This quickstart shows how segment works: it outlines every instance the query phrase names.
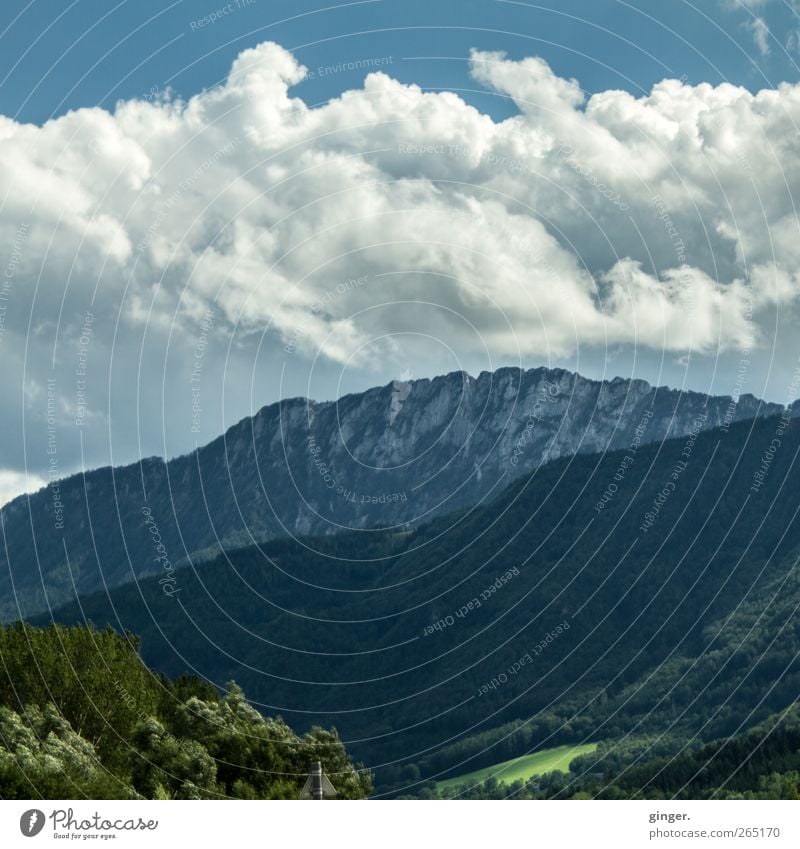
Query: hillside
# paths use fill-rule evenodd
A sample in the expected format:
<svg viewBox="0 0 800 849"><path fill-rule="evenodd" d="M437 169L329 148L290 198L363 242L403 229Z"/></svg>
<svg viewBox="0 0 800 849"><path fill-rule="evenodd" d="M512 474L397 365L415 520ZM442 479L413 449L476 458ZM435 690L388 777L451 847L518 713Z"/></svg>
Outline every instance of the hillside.
<svg viewBox="0 0 800 849"><path fill-rule="evenodd" d="M297 799L313 762L321 761L340 798L364 798L372 788L369 774L355 769L335 732L316 727L300 739L281 719L262 716L248 704L241 689L229 682L223 695L201 680L186 675L173 682L143 667L135 637L82 627L37 629L22 625L0 628L0 657L4 660L0 677L0 799L223 799Z"/></svg>
<svg viewBox="0 0 800 849"><path fill-rule="evenodd" d="M440 799L658 799L800 800L800 708L795 705L769 717L746 731L702 745L672 737L642 737L601 743L594 751L571 758L569 764L560 763L548 772L538 769L530 777L507 780L487 769L478 777L483 780L447 782L437 785L430 781L418 786L411 798ZM542 752L542 762L554 757L547 752Z"/></svg>
<svg viewBox="0 0 800 849"><path fill-rule="evenodd" d="M266 713L278 712L294 725L335 724L354 752L371 766L391 761L377 776L388 787L407 780L403 765L413 764L423 777L444 779L541 748L661 731L706 740L734 734L792 703L800 692L797 574L800 428L783 417L749 422L628 452L575 456L550 463L512 485L489 505L451 514L408 533L353 533L318 539L274 541L176 572L169 596L155 578L83 599L56 612L58 621L108 623L140 633L146 662L172 676L192 670L218 683L234 677ZM516 734L493 732L508 722L522 722Z"/></svg>

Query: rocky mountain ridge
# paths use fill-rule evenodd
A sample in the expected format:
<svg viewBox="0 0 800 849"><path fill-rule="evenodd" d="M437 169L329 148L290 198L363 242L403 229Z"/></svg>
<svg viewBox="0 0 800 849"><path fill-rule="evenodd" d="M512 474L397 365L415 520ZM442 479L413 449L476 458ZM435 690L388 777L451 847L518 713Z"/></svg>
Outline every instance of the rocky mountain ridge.
<svg viewBox="0 0 800 849"><path fill-rule="evenodd" d="M167 588L171 570L202 552L206 557L236 547L284 535L325 535L351 529L407 528L448 512L478 504L494 497L516 477L533 472L546 461L574 454L626 449L635 454L638 446L746 419L783 413L785 408L744 395L737 399L654 387L642 380L594 381L564 370L505 368L473 378L462 371L435 378L395 382L327 403L295 398L268 405L193 453L167 461L152 457L127 467L100 469L58 481L58 507L52 486L15 500L2 509L3 550L0 556L0 618L8 620L59 605L80 595L163 572Z"/></svg>

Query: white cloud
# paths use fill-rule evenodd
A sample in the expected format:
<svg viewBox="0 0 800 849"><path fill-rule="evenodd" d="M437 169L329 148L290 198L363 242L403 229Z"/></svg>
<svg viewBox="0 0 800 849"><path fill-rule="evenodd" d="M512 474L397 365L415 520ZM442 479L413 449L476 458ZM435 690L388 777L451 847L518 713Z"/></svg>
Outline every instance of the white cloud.
<svg viewBox="0 0 800 849"><path fill-rule="evenodd" d="M751 33L755 44L761 56L765 57L770 54L770 39L771 35L769 27L762 17L755 17L745 25L746 29Z"/></svg>
<svg viewBox="0 0 800 849"><path fill-rule="evenodd" d="M729 84L691 86L667 79L642 98L614 89L585 98L577 81L559 79L542 59L508 60L502 53L472 53L474 79L515 101L521 114L498 123L449 92L430 93L373 72L361 87L315 109L290 94L305 72L292 55L273 43L242 52L224 85L187 100L123 101L112 114L99 109L82 109L38 127L0 118L0 237L11 246L22 222L26 228L13 270L3 344L26 354L29 376L42 388L51 369L59 376L61 416L72 424L79 404L75 374L85 313L93 313L90 362L95 377L87 414L103 421L114 393L129 394L150 373L158 382L145 390L186 406L185 380L203 314L214 309L214 334L237 332L230 356L272 338L291 351L370 369L377 356L396 354L398 333L442 340L452 351L489 350L494 361L516 356L566 356L582 345L637 346L680 353L714 353L768 342L760 316L795 303L800 289L800 243L793 201L800 179L800 152L796 143L800 87L786 84L755 94ZM133 384L101 390L113 354L115 367L129 367ZM32 403L41 416L43 393Z"/></svg>
<svg viewBox="0 0 800 849"><path fill-rule="evenodd" d="M723 0L723 5L729 9L735 10L738 9L754 10L761 9L769 5L776 6L787 6L796 11L800 5L800 0Z"/></svg>
<svg viewBox="0 0 800 849"><path fill-rule="evenodd" d="M5 469L0 471L0 507L8 503L21 494L35 492L46 485L46 481L37 475L33 474L27 474Z"/></svg>

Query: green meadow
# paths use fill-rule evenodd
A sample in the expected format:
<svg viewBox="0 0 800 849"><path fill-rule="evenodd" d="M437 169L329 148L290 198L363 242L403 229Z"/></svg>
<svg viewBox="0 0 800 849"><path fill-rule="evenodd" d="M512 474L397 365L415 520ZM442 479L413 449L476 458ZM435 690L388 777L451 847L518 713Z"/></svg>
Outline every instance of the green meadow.
<svg viewBox="0 0 800 849"><path fill-rule="evenodd" d="M455 787L466 784L471 785L480 783L491 777L495 777L500 782L509 784L519 780L527 780L535 776L555 771L567 772L571 761L579 756L591 753L597 749L597 743L578 746L562 746L544 750L497 764L437 783L438 787L442 789Z"/></svg>

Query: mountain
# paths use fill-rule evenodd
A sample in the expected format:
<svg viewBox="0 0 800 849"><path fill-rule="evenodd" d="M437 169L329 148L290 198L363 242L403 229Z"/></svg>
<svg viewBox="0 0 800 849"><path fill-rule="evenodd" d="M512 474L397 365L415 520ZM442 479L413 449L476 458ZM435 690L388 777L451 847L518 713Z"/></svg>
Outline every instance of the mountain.
<svg viewBox="0 0 800 849"><path fill-rule="evenodd" d="M800 692L800 583L796 568L800 542L800 425L784 414L617 452L575 455L550 462L511 484L493 501L442 516L415 529L344 533L320 538L283 539L227 553L210 562L177 570L168 594L158 577L82 599L53 614L64 625L89 621L141 634L143 656L151 666L173 677L189 671L219 684L235 678L266 713L280 713L294 726L335 725L355 755L377 770L382 786L397 787L409 766L428 779L459 774L538 748L656 733L709 741L737 733L796 701Z"/></svg>
<svg viewBox="0 0 800 849"><path fill-rule="evenodd" d="M640 380L592 381L562 370L506 368L474 378L459 372L434 379L399 382L323 404L296 398L267 406L206 446L168 462L153 458L122 468L105 468L67 478L29 497L19 497L0 512L4 545L0 551L0 622L39 612L96 590L115 587L145 576L166 572L199 553L208 558L230 548L286 535L323 535L347 529L414 526L447 512L493 499L514 479L536 470L543 462L576 453L623 449L757 416L778 414L783 409L745 394L738 400L654 387Z"/></svg>

